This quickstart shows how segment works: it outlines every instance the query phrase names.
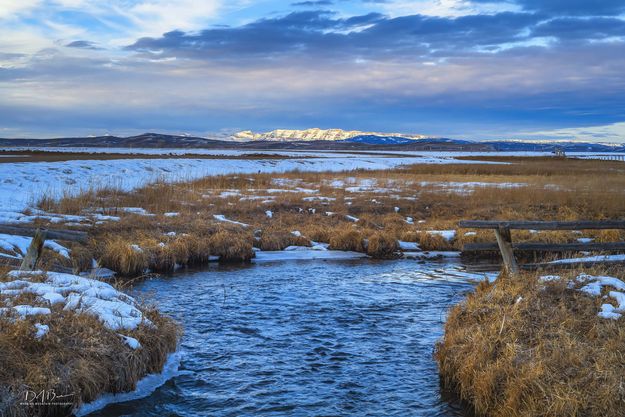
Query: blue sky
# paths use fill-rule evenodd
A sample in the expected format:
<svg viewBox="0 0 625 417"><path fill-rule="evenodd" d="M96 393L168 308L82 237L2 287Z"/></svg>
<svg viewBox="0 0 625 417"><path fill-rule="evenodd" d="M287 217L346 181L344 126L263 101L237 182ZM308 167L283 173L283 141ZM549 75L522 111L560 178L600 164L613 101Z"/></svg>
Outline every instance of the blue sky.
<svg viewBox="0 0 625 417"><path fill-rule="evenodd" d="M177 0L0 0L0 137L41 137L110 134L126 135L150 131L207 135L213 132L319 127L415 133L474 139L524 138L567 139L625 142L625 0L513 0L502 2L483 0L323 0L319 1Z"/></svg>

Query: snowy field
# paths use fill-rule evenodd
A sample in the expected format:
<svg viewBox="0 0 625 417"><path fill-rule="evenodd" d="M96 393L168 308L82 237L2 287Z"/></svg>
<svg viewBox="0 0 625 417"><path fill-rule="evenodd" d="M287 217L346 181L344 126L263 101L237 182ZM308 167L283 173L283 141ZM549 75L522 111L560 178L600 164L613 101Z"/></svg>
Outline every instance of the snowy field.
<svg viewBox="0 0 625 417"><path fill-rule="evenodd" d="M112 187L127 191L157 180L174 181L187 181L211 175L283 172L296 170L317 172L322 171L343 171L357 169L387 169L406 164L417 164L475 163L475 161L460 161L447 154L401 157L391 157L364 155L333 155L327 158L309 158L280 160L174 159L83 160L58 162L10 163L0 164L0 219L4 222L10 222L12 218L20 217L19 212L32 207L42 195L58 197L68 194L74 195L86 190L107 187Z"/></svg>

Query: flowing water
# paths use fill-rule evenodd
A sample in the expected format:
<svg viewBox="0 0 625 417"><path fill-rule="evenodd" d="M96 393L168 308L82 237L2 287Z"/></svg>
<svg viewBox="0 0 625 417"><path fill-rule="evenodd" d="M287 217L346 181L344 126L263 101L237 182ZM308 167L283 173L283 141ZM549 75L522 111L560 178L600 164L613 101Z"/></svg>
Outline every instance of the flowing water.
<svg viewBox="0 0 625 417"><path fill-rule="evenodd" d="M147 398L109 406L93 416L411 416L467 416L461 407L445 399L440 387L433 351L437 340L442 336L446 310L461 300L485 274L468 274L460 264L401 261L381 262L361 261L317 261L279 262L238 267L218 267L145 281L135 288L135 295L146 295L155 300L163 312L176 318L183 326L181 373Z"/></svg>

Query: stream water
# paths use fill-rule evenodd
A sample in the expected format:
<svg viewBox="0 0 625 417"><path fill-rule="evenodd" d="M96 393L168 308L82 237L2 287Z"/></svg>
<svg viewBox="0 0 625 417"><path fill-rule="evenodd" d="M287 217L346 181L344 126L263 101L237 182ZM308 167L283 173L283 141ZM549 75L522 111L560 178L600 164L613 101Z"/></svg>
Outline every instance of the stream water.
<svg viewBox="0 0 625 417"><path fill-rule="evenodd" d="M461 300L485 274L470 273L459 263L420 263L408 260L385 262L359 261L298 261L266 263L246 266L215 266L205 270L144 281L134 288L135 295L153 298L164 313L171 315L183 325L181 373L146 398L109 406L92 416L468 416L465 411L441 392L436 364L433 358L435 343L441 337L447 309Z"/></svg>

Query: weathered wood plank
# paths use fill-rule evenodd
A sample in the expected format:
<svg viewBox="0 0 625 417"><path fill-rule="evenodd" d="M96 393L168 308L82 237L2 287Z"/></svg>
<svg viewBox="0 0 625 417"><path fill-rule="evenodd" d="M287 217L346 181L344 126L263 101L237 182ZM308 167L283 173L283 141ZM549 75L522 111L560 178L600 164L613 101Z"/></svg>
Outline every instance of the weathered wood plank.
<svg viewBox="0 0 625 417"><path fill-rule="evenodd" d="M524 230L594 230L617 229L625 229L625 221L574 221L570 222L558 221L494 221L472 220L467 220L458 222L458 226L462 228L483 229L493 229L502 228Z"/></svg>
<svg viewBox="0 0 625 417"><path fill-rule="evenodd" d="M512 275L517 275L519 272L519 268L514 255L512 247L511 235L510 230L504 227L499 227L501 228L495 229L495 234L504 263L504 266L507 272Z"/></svg>
<svg viewBox="0 0 625 417"><path fill-rule="evenodd" d="M591 243L566 243L562 244L544 243L513 243L511 247L515 250L526 251L551 252L563 252L586 251L625 251L625 242L593 242ZM479 243L465 244L462 250L467 252L478 251L494 251L499 250L498 244L494 242L492 243Z"/></svg>
<svg viewBox="0 0 625 417"><path fill-rule="evenodd" d="M88 238L88 234L85 232L77 231L55 230L47 230L47 238L49 239L71 241L82 242L86 242ZM15 235L35 237L38 229L34 228L10 225L0 225L0 233Z"/></svg>
<svg viewBox="0 0 625 417"><path fill-rule="evenodd" d="M35 270L38 262L41 256L45 241L46 237L46 230L37 230L33 239L32 240L30 245L20 267L20 271L31 271Z"/></svg>

